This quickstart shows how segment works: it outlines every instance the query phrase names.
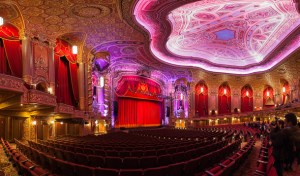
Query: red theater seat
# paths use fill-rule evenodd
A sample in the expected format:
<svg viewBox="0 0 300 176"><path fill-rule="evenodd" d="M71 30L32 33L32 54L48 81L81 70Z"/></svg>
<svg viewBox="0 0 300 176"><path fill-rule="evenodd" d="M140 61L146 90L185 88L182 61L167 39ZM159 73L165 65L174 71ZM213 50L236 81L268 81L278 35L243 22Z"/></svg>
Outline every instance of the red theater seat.
<svg viewBox="0 0 300 176"><path fill-rule="evenodd" d="M119 171L115 169L103 168L95 168L95 176L119 176Z"/></svg>

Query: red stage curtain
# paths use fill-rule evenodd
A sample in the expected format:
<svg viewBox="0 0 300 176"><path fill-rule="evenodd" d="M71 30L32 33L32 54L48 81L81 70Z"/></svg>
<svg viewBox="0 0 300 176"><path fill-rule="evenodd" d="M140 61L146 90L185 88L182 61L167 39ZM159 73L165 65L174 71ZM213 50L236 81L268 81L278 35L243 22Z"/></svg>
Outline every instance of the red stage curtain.
<svg viewBox="0 0 300 176"><path fill-rule="evenodd" d="M231 113L231 92L229 86L225 85L219 87L218 100L218 114L226 114ZM226 94L224 94L224 89L226 89Z"/></svg>
<svg viewBox="0 0 300 176"><path fill-rule="evenodd" d="M0 73L12 75L17 77L22 78L22 59L21 44L19 38L19 32L17 28L12 25L8 23L3 24L5 25L0 26Z"/></svg>
<svg viewBox="0 0 300 176"><path fill-rule="evenodd" d="M136 76L123 76L118 82L118 87L117 85L116 92L117 96L121 97L138 98L142 99L151 100L162 101L162 100L159 96L161 93L161 89L159 84L152 80L144 77Z"/></svg>
<svg viewBox="0 0 300 176"><path fill-rule="evenodd" d="M155 101L137 99L127 98L118 98L119 112L116 126L121 127L130 127L151 126L157 126L161 124L161 102Z"/></svg>
<svg viewBox="0 0 300 176"><path fill-rule="evenodd" d="M251 88L252 87L243 87L241 91L241 112L249 112L253 111L253 92ZM248 94L247 96L247 92L248 90Z"/></svg>
<svg viewBox="0 0 300 176"><path fill-rule="evenodd" d="M118 115L116 118L116 127L127 127L150 126L156 126L161 124L161 118L164 117L164 103L161 97L159 96L161 93L160 85L154 81L150 79L144 77L136 76L124 76L118 81L118 85L116 89L116 95L118 103Z"/></svg>
<svg viewBox="0 0 300 176"><path fill-rule="evenodd" d="M78 104L79 99L78 84L77 65L76 61L77 59L76 55L72 54L71 46L66 42L62 40L57 40L55 50L54 48L55 54L56 76L57 88L56 95L59 102L75 106L79 105ZM63 72L65 71L65 66L60 64L64 64L66 63L67 65L67 72ZM61 74L68 77L68 81L66 83L66 78L62 77L61 78ZM68 89L70 91L66 92L64 92ZM61 67L63 67L63 70L60 70ZM62 90L58 89L62 88ZM69 95L64 95L67 94Z"/></svg>
<svg viewBox="0 0 300 176"><path fill-rule="evenodd" d="M19 40L19 32L18 28L17 28L14 26L8 23L3 24L5 25L0 26L0 38L10 40Z"/></svg>
<svg viewBox="0 0 300 176"><path fill-rule="evenodd" d="M197 84L195 88L195 112L196 116L207 116L208 114L208 90L206 85L202 83L198 84ZM201 88L203 88L203 92L201 92Z"/></svg>
<svg viewBox="0 0 300 176"><path fill-rule="evenodd" d="M68 61L63 57L62 58L56 57L55 62L57 69L56 68L57 74L55 74L59 76L56 76L57 79L56 82L57 87L56 90L57 101L60 103L62 103L70 105L75 105L74 101L71 100L73 100L71 94L72 89L71 88L71 80L70 78L68 65L69 65Z"/></svg>
<svg viewBox="0 0 300 176"><path fill-rule="evenodd" d="M74 102L78 102L79 100L78 84L77 66L77 64L75 64L69 63L69 70L71 82L71 86L74 100L76 101Z"/></svg>
<svg viewBox="0 0 300 176"><path fill-rule="evenodd" d="M12 74L12 75L17 77L22 78L22 57L21 46L20 41L7 40L3 40L4 47L7 58Z"/></svg>
<svg viewBox="0 0 300 176"><path fill-rule="evenodd" d="M11 75L11 73L8 62L6 56L2 40L0 37L0 73L2 74L6 74Z"/></svg>
<svg viewBox="0 0 300 176"><path fill-rule="evenodd" d="M267 87L263 92L263 106L266 107L273 107L275 105L274 102L274 92L272 87ZM269 92L269 96L267 96L267 92Z"/></svg>

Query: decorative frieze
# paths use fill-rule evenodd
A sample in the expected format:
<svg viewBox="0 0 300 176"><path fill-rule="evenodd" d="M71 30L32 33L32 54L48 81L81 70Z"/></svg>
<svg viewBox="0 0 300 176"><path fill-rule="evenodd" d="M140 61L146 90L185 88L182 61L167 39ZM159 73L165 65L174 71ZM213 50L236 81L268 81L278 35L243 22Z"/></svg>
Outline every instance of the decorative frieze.
<svg viewBox="0 0 300 176"><path fill-rule="evenodd" d="M23 86L24 88L24 83L22 79L20 78L15 77L13 76L2 74L0 74L0 89L2 89L18 92L23 93L24 91Z"/></svg>
<svg viewBox="0 0 300 176"><path fill-rule="evenodd" d="M70 105L67 105L62 103L58 103L58 105L56 109L54 110L58 113L69 114L74 114L74 107Z"/></svg>
<svg viewBox="0 0 300 176"><path fill-rule="evenodd" d="M56 106L56 98L55 96L48 93L43 92L36 90L33 89L29 91L29 95L28 98L29 98L28 102L30 103L34 103L46 105L53 106L53 107Z"/></svg>

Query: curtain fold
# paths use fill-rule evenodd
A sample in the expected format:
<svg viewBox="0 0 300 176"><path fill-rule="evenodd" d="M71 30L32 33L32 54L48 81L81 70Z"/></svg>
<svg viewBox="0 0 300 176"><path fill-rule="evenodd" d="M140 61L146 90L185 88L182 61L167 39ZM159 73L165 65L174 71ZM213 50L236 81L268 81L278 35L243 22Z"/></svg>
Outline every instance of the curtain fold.
<svg viewBox="0 0 300 176"><path fill-rule="evenodd" d="M11 73L8 63L5 52L2 40L0 37L0 73L2 74L6 74L11 75Z"/></svg>
<svg viewBox="0 0 300 176"><path fill-rule="evenodd" d="M146 100L127 98L120 98L119 96L118 101L119 110L118 114L117 127L136 127L153 126L157 126L161 124L162 106L162 102Z"/></svg>
<svg viewBox="0 0 300 176"><path fill-rule="evenodd" d="M253 111L253 92L251 88L249 87L244 87L243 89L242 87L241 94L241 112L249 112ZM248 91L248 96L247 94Z"/></svg>
<svg viewBox="0 0 300 176"><path fill-rule="evenodd" d="M206 85L204 83L200 84L198 83L195 88L195 112L196 116L207 116L208 114L208 89ZM201 91L201 87L203 91L202 93Z"/></svg>
<svg viewBox="0 0 300 176"><path fill-rule="evenodd" d="M69 70L71 82L71 86L74 100L76 101L74 102L78 102L79 100L78 84L78 79L77 68L77 64L73 64L69 62Z"/></svg>
<svg viewBox="0 0 300 176"><path fill-rule="evenodd" d="M55 63L56 69L55 67L56 75L56 90L57 102L62 103L69 105L75 105L74 99L72 96L72 90L70 73L69 68L69 62L63 57L55 56Z"/></svg>
<svg viewBox="0 0 300 176"><path fill-rule="evenodd" d="M4 48L5 52L9 65L12 75L17 77L22 78L22 54L20 41L8 40L3 39Z"/></svg>
<svg viewBox="0 0 300 176"><path fill-rule="evenodd" d="M231 112L231 94L230 87L228 86L221 86L220 88L219 86L218 101L218 113L219 115L224 114L232 113ZM226 89L226 93L225 95L224 89Z"/></svg>

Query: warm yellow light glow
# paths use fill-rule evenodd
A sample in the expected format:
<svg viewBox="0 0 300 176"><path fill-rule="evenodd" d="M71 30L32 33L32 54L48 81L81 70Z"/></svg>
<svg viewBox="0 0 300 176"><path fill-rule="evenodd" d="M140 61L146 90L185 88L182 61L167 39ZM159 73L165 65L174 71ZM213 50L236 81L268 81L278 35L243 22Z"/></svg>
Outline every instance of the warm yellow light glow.
<svg viewBox="0 0 300 176"><path fill-rule="evenodd" d="M61 126L63 123L64 122L60 122Z"/></svg>
<svg viewBox="0 0 300 176"><path fill-rule="evenodd" d="M247 90L246 92L246 96L249 96L249 92Z"/></svg>
<svg viewBox="0 0 300 176"><path fill-rule="evenodd" d="M48 89L48 93L52 94L52 88L50 86Z"/></svg>
<svg viewBox="0 0 300 176"><path fill-rule="evenodd" d="M0 15L0 25L1 27L4 23L4 20Z"/></svg>
<svg viewBox="0 0 300 176"><path fill-rule="evenodd" d="M100 80L100 86L101 88L104 87L104 79L101 75Z"/></svg>
<svg viewBox="0 0 300 176"><path fill-rule="evenodd" d="M227 94L227 90L225 88L224 90L224 94Z"/></svg>
<svg viewBox="0 0 300 176"><path fill-rule="evenodd" d="M202 86L200 89L201 94L202 93L203 93L204 90Z"/></svg>
<svg viewBox="0 0 300 176"><path fill-rule="evenodd" d="M38 122L34 121L33 120L32 125L36 125L37 123Z"/></svg>
<svg viewBox="0 0 300 176"><path fill-rule="evenodd" d="M20 104L20 106L23 106L23 104Z"/></svg>
<svg viewBox="0 0 300 176"><path fill-rule="evenodd" d="M54 124L55 121L53 120L49 123Z"/></svg>
<svg viewBox="0 0 300 176"><path fill-rule="evenodd" d="M72 52L73 54L77 54L78 52L78 48L75 44L73 47L72 45Z"/></svg>
<svg viewBox="0 0 300 176"><path fill-rule="evenodd" d="M287 92L286 91L286 88L284 86L282 89L283 93Z"/></svg>
<svg viewBox="0 0 300 176"><path fill-rule="evenodd" d="M95 124L98 124L98 120L97 121L96 119Z"/></svg>
<svg viewBox="0 0 300 176"><path fill-rule="evenodd" d="M267 92L267 96L271 95L270 94L268 90Z"/></svg>

